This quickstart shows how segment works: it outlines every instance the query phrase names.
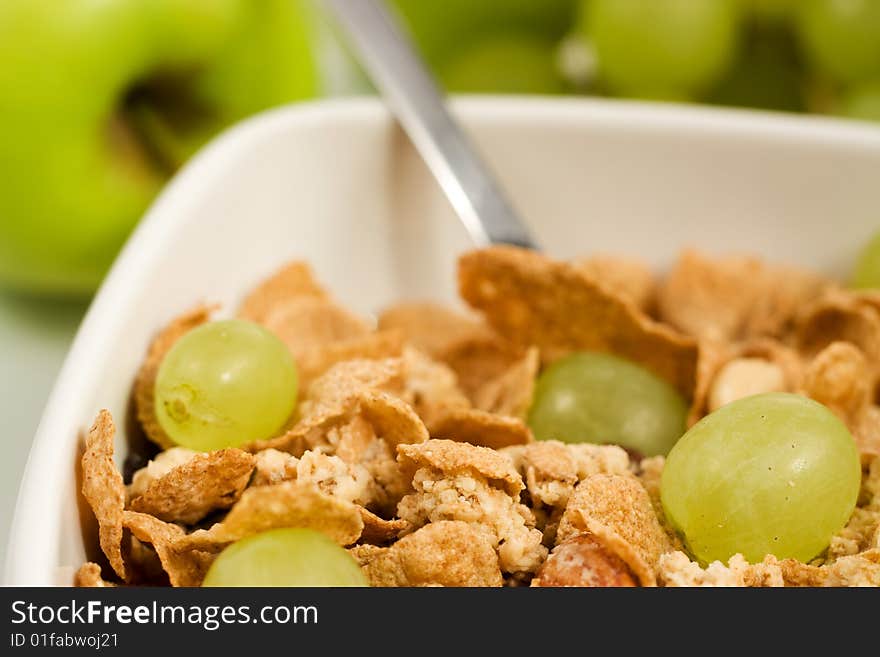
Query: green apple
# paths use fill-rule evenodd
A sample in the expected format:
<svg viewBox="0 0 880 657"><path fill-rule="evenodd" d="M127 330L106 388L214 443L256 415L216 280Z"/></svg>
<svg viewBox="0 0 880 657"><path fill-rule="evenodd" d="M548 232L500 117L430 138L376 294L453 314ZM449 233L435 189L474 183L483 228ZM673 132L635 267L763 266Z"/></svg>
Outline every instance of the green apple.
<svg viewBox="0 0 880 657"><path fill-rule="evenodd" d="M294 0L2 0L0 15L0 286L56 294L85 294L94 289L136 221L177 166L203 142L234 121L271 106L315 94L316 72L309 43L308 12Z"/></svg>

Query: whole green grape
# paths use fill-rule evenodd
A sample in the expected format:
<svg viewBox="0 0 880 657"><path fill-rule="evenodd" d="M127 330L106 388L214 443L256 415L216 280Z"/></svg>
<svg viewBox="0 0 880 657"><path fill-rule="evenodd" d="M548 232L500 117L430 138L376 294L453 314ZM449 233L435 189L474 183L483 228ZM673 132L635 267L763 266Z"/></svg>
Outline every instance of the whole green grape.
<svg viewBox="0 0 880 657"><path fill-rule="evenodd" d="M583 22L589 28L588 36L596 52L600 74L615 92L628 96L652 98L688 98L702 90L720 77L733 61L738 46L741 7L737 0L655 0L648 2L637 0L587 0Z"/></svg>
<svg viewBox="0 0 880 657"><path fill-rule="evenodd" d="M537 94L555 94L564 92L564 82L557 68L555 46L552 42L525 34L520 35L507 34L481 39L469 47L463 47L460 54L439 69L439 78L446 90L452 92L514 93Z"/></svg>
<svg viewBox="0 0 880 657"><path fill-rule="evenodd" d="M863 249L857 261L855 269L852 278L852 287L859 289L876 289L880 288L880 232L877 232Z"/></svg>
<svg viewBox="0 0 880 657"><path fill-rule="evenodd" d="M661 481L661 501L668 519L682 536L690 553L702 562L725 561L738 552L751 562L758 562L768 554L808 561L825 551L832 536L843 527L855 507L860 485L861 469L856 445L845 425L826 407L805 397L788 393L766 393L738 400L724 406L697 422L679 441L667 457Z"/></svg>
<svg viewBox="0 0 880 657"><path fill-rule="evenodd" d="M880 76L880 3L875 0L801 0L797 13L797 30L807 55L819 68L843 82L859 82Z"/></svg>
<svg viewBox="0 0 880 657"><path fill-rule="evenodd" d="M858 85L848 91L844 97L840 111L840 115L850 118L880 122L880 80L869 83Z"/></svg>
<svg viewBox="0 0 880 657"><path fill-rule="evenodd" d="M209 323L194 329L179 339L168 352L160 365L155 385L156 414L161 427L176 444L200 451L207 451L240 445L249 441L268 438L279 431L294 409L297 395L297 370L289 351L281 340L260 325L241 320L226 320Z"/></svg>
<svg viewBox="0 0 880 657"><path fill-rule="evenodd" d="M323 534L315 530L300 528L287 528L267 531L238 541L224 549L209 568L202 585L206 587L363 587L368 585L364 574L356 562L345 550Z"/></svg>
<svg viewBox="0 0 880 657"><path fill-rule="evenodd" d="M580 352L559 360L540 375L536 384L533 401L528 416L528 423L537 439L570 442L613 443L647 456L667 453L684 432L687 405L674 388L651 372L627 360L605 353Z"/></svg>

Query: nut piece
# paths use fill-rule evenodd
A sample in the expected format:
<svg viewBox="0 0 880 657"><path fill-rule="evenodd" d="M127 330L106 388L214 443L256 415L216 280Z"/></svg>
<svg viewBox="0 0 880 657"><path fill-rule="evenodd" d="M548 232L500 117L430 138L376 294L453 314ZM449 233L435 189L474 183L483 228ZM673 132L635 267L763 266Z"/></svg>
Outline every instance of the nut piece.
<svg viewBox="0 0 880 657"><path fill-rule="evenodd" d="M622 559L607 550L589 533L581 533L567 540L557 546L537 572L531 586L536 587L638 587L636 579Z"/></svg>
<svg viewBox="0 0 880 657"><path fill-rule="evenodd" d="M708 409L711 412L731 402L749 396L769 392L785 391L786 386L784 372L779 365L760 358L737 358L724 365L716 376L709 394Z"/></svg>

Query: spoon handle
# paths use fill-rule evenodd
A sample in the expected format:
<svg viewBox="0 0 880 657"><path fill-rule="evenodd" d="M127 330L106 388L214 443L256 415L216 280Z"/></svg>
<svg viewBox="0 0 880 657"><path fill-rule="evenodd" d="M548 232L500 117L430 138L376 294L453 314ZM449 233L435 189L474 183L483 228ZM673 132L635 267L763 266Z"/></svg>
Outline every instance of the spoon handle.
<svg viewBox="0 0 880 657"><path fill-rule="evenodd" d="M419 57L413 45L388 10L383 0L324 0L348 35L352 45L359 54L361 63L435 177L475 243L480 247L500 243L536 248L534 240L470 141L447 110L441 92Z"/></svg>

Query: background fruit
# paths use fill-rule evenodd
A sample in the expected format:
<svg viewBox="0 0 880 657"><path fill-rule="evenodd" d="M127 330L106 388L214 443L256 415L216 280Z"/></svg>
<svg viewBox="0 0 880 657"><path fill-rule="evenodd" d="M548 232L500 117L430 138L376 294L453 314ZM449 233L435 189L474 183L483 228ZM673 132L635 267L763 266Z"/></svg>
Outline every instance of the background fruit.
<svg viewBox="0 0 880 657"><path fill-rule="evenodd" d="M177 166L210 136L239 118L272 105L313 95L317 85L309 47L305 14L293 0L123 0L4 0L0 5L0 157L0 285L23 290L75 294L87 293L97 285L134 223Z"/></svg>

